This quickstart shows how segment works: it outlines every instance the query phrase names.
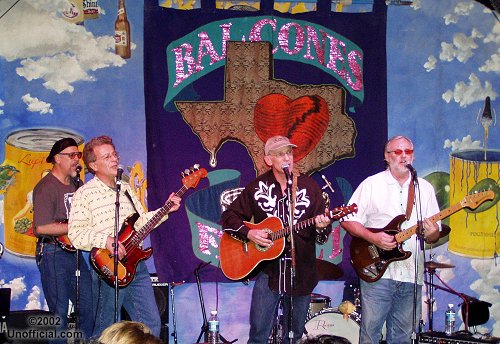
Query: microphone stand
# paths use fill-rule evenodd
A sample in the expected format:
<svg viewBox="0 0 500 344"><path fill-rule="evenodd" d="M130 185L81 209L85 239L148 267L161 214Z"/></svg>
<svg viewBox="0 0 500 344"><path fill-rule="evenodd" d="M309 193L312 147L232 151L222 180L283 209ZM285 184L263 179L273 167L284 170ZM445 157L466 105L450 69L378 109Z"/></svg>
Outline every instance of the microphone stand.
<svg viewBox="0 0 500 344"><path fill-rule="evenodd" d="M296 264L295 247L293 229L294 211L292 195L293 176L292 172L287 178L287 186L288 208L288 225L290 229L290 253L291 257L290 280L289 301L289 308L288 326L289 334L288 332L289 340L290 344L293 344L294 335L293 326L293 309L294 311L293 303L293 299L292 292L294 288L295 275L296 269ZM284 274L286 277L286 266L284 270Z"/></svg>
<svg viewBox="0 0 500 344"><path fill-rule="evenodd" d="M415 188L415 193L414 200L417 219L417 223L418 227L416 237L416 252L414 256L415 262L414 291L413 289L413 318L411 340L411 344L417 344L417 331L416 327L417 317L417 310L418 288L419 262L421 251L425 250L424 249L423 226L421 210L422 210L420 202L421 202L420 191L417 174L415 170L411 169L410 171L411 177L410 183L413 183ZM419 197L416 197L418 193Z"/></svg>
<svg viewBox="0 0 500 344"><path fill-rule="evenodd" d="M114 240L113 246L114 268L114 287L115 291L114 308L114 322L117 323L118 321L118 298L119 294L118 279L118 244L119 246L118 237L118 229L120 225L119 220L119 208L120 206L119 197L121 186L121 178L117 178L116 185L116 190L115 213L115 217Z"/></svg>
<svg viewBox="0 0 500 344"><path fill-rule="evenodd" d="M75 254L76 254L76 258L75 281L75 312L74 310L75 318L75 331L79 331L80 325L80 306L79 302L80 294L80 279L81 273L79 265L80 264L79 260L80 250L76 249ZM76 169L77 174L74 180L74 183L76 187L75 192L80 186L81 181L80 178L81 167L79 164Z"/></svg>

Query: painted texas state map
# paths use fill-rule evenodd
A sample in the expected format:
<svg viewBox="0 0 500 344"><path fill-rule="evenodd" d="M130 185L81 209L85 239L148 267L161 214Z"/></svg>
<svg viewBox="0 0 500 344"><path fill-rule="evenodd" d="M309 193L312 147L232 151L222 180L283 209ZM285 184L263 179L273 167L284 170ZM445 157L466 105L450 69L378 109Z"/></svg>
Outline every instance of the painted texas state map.
<svg viewBox="0 0 500 344"><path fill-rule="evenodd" d="M276 134L286 136L299 147L295 150L295 167L308 174L332 164L337 159L354 156L354 141L356 134L354 122L345 112L345 92L342 87L334 85L293 85L282 80L273 80L271 44L267 42L228 42L225 78L225 99L220 101L175 101L176 105L184 119L200 139L203 146L210 154L210 163L214 168L217 164L216 153L224 142L231 140L240 142L246 147L253 160L258 175L268 170L262 158L265 141Z"/></svg>

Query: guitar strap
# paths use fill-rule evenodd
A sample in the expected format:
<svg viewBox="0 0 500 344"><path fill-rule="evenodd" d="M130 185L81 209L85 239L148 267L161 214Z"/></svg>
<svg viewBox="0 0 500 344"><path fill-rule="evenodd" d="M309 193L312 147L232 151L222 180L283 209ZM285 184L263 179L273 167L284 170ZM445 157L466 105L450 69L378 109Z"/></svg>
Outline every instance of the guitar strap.
<svg viewBox="0 0 500 344"><path fill-rule="evenodd" d="M291 202L292 202L290 206L292 210L292 216L294 216L295 212L296 197L297 185L297 177L296 173L293 173L292 188ZM287 225L291 228L292 228L293 224L293 218L288 220L292 222ZM287 235L287 240L290 241L290 235Z"/></svg>
<svg viewBox="0 0 500 344"><path fill-rule="evenodd" d="M125 190L125 194L130 201L133 207L136 212L137 213L138 213L137 209L128 191L129 190Z"/></svg>
<svg viewBox="0 0 500 344"><path fill-rule="evenodd" d="M296 198L297 184L297 173L293 173L292 190L292 206L291 204L292 210L292 214L294 217L295 211ZM292 223L289 224L290 227L293 226L293 219L294 218L290 219Z"/></svg>
<svg viewBox="0 0 500 344"><path fill-rule="evenodd" d="M406 219L409 220L411 216L413 206L414 202L415 192L414 178L412 174L412 176L410 182L408 193L407 207L406 212Z"/></svg>

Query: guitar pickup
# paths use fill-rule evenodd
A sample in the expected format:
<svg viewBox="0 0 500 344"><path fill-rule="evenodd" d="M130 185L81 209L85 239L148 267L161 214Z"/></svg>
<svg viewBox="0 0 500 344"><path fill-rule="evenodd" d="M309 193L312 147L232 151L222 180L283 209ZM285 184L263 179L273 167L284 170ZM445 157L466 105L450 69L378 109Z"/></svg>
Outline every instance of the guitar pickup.
<svg viewBox="0 0 500 344"><path fill-rule="evenodd" d="M378 275L378 271L379 271L375 264L371 264L363 268L363 274L367 276L371 276L375 277Z"/></svg>
<svg viewBox="0 0 500 344"><path fill-rule="evenodd" d="M379 252L376 246L374 245L369 245L368 247L368 251L370 255L371 258L374 259L379 258Z"/></svg>

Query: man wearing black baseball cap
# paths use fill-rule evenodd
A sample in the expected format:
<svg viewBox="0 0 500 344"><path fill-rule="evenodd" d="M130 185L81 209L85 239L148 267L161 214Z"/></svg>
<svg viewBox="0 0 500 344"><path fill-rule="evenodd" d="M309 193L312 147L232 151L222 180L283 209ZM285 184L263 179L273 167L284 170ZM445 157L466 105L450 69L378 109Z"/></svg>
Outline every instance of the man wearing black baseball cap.
<svg viewBox="0 0 500 344"><path fill-rule="evenodd" d="M82 157L82 153L78 149L78 144L74 139L67 137L55 142L46 160L53 165L52 169L38 182L33 191L34 231L38 238L36 254L37 265L40 271L43 291L49 309L57 318L58 330L63 331L67 330L67 316L69 299L74 305L78 304L78 310L79 328L86 338L90 338L93 329L94 319L92 312L91 277L89 269L82 256L81 252L75 250L67 238L68 227L67 220L69 216L73 194L81 184L78 175L81 168L79 161ZM79 300L76 299L76 285L77 255L78 253L79 287Z"/></svg>

